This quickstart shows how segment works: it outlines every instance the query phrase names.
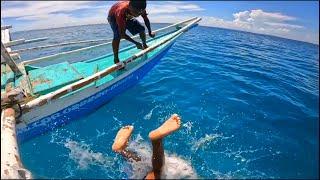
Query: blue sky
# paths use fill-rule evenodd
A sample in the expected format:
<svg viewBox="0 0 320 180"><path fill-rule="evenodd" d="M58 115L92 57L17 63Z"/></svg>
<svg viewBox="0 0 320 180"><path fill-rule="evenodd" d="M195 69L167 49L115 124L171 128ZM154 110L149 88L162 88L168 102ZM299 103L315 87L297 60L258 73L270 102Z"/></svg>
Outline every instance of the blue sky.
<svg viewBox="0 0 320 180"><path fill-rule="evenodd" d="M151 22L167 22L172 23L194 16L199 16L203 18L200 25L233 29L263 34L267 34L319 44L319 2L315 1L217 1L148 1L147 9ZM13 25L15 30L45 29L50 28L86 24L107 23L106 19L107 11L114 2L110 1L14 1L1 1L1 12L2 22Z"/></svg>

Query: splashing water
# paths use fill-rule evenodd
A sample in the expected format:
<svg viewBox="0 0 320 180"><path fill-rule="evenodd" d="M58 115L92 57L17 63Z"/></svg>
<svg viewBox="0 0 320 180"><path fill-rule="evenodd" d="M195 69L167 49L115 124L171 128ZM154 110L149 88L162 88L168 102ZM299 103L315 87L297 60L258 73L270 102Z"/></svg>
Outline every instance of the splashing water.
<svg viewBox="0 0 320 180"><path fill-rule="evenodd" d="M90 146L82 142L80 143L71 140L67 140L65 144L64 144L66 148L68 148L70 150L69 157L77 163L79 168L82 169L86 169L91 165L104 166L108 167L112 165L113 161L113 159L104 157L102 153L97 152L93 152L90 148Z"/></svg>
<svg viewBox="0 0 320 180"><path fill-rule="evenodd" d="M130 161L128 163L132 169L129 175L130 179L141 179L146 176L148 172L152 171L151 157L152 159L152 150L149 143L148 145L139 134L134 140L130 142L128 147L131 151L135 151L141 157L141 161L138 162ZM172 154L166 151L165 152L165 162L162 173L161 177L164 179L193 179L197 178L197 174L191 165L190 161L187 161L175 154Z"/></svg>
<svg viewBox="0 0 320 180"><path fill-rule="evenodd" d="M152 116L153 111L159 106L155 106L155 107L151 109L149 113L144 116L145 121L146 120L150 120Z"/></svg>
<svg viewBox="0 0 320 180"><path fill-rule="evenodd" d="M223 136L219 134L205 134L205 137L200 138L199 140L195 141L192 147L190 148L194 151L198 151L197 150L204 145L206 145L206 144L211 142L212 141L217 140L215 139L219 138Z"/></svg>

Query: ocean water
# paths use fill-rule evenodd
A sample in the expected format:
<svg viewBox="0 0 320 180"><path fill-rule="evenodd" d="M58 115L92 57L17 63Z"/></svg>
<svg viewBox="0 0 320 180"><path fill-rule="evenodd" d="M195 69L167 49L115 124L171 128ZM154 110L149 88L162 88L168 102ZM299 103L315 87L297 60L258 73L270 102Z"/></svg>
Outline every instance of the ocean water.
<svg viewBox="0 0 320 180"><path fill-rule="evenodd" d="M140 82L94 112L65 126L26 142L20 145L21 155L24 164L37 178L141 178L151 169L151 144L148 138L148 133L157 127L175 112L182 117L182 127L163 141L167 160L166 169L170 177L225 178L319 178L319 46L307 43L269 36L236 31L198 26L180 37L159 63ZM111 37L109 25L91 25L47 30L19 32L13 33L13 37L34 38L48 36L49 40L37 44L53 43L71 40L97 39ZM125 125L134 125L134 132L128 147L142 156L143 161L139 164L126 161L111 151L111 146L118 129ZM78 45L70 47L51 48L41 52L35 51L29 54L22 53L22 58L29 59L53 53L83 47ZM103 48L89 53L83 56L67 59L73 62L83 58L87 58L109 52L112 48ZM156 23L155 28L165 26Z"/></svg>

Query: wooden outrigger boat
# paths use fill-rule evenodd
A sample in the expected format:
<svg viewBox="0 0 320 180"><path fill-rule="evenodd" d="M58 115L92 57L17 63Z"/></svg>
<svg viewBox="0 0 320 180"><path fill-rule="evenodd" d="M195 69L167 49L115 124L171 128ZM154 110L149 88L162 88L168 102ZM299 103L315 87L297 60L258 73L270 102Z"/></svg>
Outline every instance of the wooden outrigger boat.
<svg viewBox="0 0 320 180"><path fill-rule="evenodd" d="M122 61L116 64L113 63L113 53L104 56L89 60L74 63L64 62L43 67L38 67L32 64L45 60L45 58L39 58L32 60L24 61L17 65L1 42L1 50L2 58L5 59L6 64L1 64L1 100L3 103L5 98L20 105L16 108L20 115L17 119L16 130L18 141L22 142L50 130L83 116L93 111L110 100L115 96L136 83L147 74L169 49L178 37L191 28L198 24L201 18L196 17L185 21L168 26L157 31L157 34L162 31L167 31L167 32L152 39L148 39L148 48L144 50L140 50L133 46L128 47L119 51L119 57ZM52 54L51 59L57 56ZM2 109L6 108L4 102ZM18 94L24 97L18 98ZM126 70L119 70L124 67Z"/></svg>

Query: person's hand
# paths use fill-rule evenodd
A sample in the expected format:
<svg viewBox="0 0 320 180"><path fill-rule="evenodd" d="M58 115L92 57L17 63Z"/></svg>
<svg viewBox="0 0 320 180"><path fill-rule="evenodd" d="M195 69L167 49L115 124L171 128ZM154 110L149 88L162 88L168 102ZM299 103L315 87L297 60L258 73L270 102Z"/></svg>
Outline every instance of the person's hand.
<svg viewBox="0 0 320 180"><path fill-rule="evenodd" d="M143 47L141 43L137 42L136 47L139 49L143 49Z"/></svg>
<svg viewBox="0 0 320 180"><path fill-rule="evenodd" d="M153 38L155 37L155 32L149 32L149 36Z"/></svg>

